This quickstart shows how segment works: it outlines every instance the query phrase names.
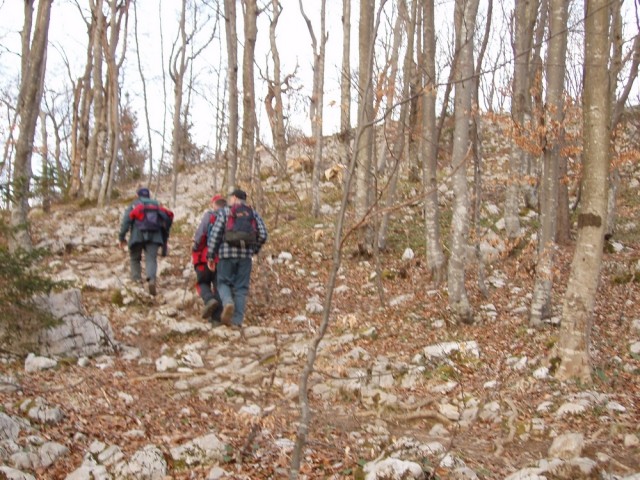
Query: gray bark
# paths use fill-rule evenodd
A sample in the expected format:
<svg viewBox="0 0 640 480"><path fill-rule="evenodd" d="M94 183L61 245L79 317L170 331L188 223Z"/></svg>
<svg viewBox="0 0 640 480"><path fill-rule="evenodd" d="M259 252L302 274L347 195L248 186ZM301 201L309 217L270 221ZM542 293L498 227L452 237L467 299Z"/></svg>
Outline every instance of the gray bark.
<svg viewBox="0 0 640 480"><path fill-rule="evenodd" d="M468 188L466 176L470 156L469 128L474 81L473 42L479 0L456 0L455 11L460 20L456 22L456 42L458 59L454 76L455 85L454 112L454 125L452 159L452 187L454 195L451 229L451 254L448 265L448 286L449 304L454 319L459 322L473 323L473 313L468 300L465 284L465 266L468 256L469 210Z"/></svg>
<svg viewBox="0 0 640 480"><path fill-rule="evenodd" d="M227 49L227 63L228 85L229 101L228 105L229 117L227 147L227 183L229 188L233 189L237 184L238 152L238 129L239 125L238 86L238 63L237 56L238 42L236 22L236 0L224 0L225 24L225 30Z"/></svg>
<svg viewBox="0 0 640 480"><path fill-rule="evenodd" d="M583 145L583 182L581 206L578 218L578 237L563 307L561 328L558 343L554 352L557 365L556 377L561 380L577 378L586 383L591 383L591 370L589 353L591 328L596 294L601 267L607 211L608 175L610 160L610 97L602 94L603 86L609 86L608 57L609 47L608 0L585 0L585 58L589 60L584 64L584 95L583 118L584 122Z"/></svg>
<svg viewBox="0 0 640 480"><path fill-rule="evenodd" d="M256 125L254 71L255 47L257 36L257 17L259 13L256 0L243 0L244 6L244 37L243 60L243 93L242 98L243 102L243 119L242 128L241 159L244 163L244 170L247 182L252 182L252 168L254 160L255 150L255 133Z"/></svg>
<svg viewBox="0 0 640 480"><path fill-rule="evenodd" d="M424 93L422 97L422 130L420 151L422 156L423 174L423 187L425 191L425 198L424 203L425 219L426 255L427 265L434 279L438 284L444 280L445 257L442 249L439 218L437 179L437 131L436 112L437 78L435 62L436 43L435 32L435 15L434 0L427 0L424 5L424 17L423 22L424 38L423 42L424 48L425 84Z"/></svg>
<svg viewBox="0 0 640 480"><path fill-rule="evenodd" d="M529 69L534 29L539 0L516 0L514 14L515 21L514 58L513 93L512 98L512 119L514 131L514 137L524 135L523 130L525 126L525 115L530 99L530 74ZM508 237L512 239L517 238L520 234L520 225L519 214L521 191L525 166L525 152L517 143L514 138L509 162L510 180L507 186L505 205L505 225Z"/></svg>
<svg viewBox="0 0 640 480"><path fill-rule="evenodd" d="M537 327L541 325L543 320L551 315L551 297L553 281L553 267L556 247L558 193L559 193L559 158L564 136L564 83L566 71L567 29L569 0L550 0L550 29L546 63L546 109L545 114L546 136L543 152L540 198L540 226L538 238L538 255L534 288L529 321L531 326Z"/></svg>
<svg viewBox="0 0 640 480"><path fill-rule="evenodd" d="M351 0L343 0L343 5L342 24L343 28L342 35L343 41L340 88L341 92L340 97L340 159L345 166L349 164L350 152L351 130L351 68L350 63L351 33ZM347 180L345 175L345 185Z"/></svg>

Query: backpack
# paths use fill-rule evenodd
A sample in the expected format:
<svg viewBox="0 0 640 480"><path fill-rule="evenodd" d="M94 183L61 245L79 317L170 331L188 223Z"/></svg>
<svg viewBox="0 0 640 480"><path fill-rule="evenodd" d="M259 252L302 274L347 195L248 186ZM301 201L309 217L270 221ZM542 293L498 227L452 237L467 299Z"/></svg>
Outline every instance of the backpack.
<svg viewBox="0 0 640 480"><path fill-rule="evenodd" d="M258 235L257 223L254 211L250 206L243 204L238 204L231 207L227 220L224 237L224 241L233 247L238 247L243 248L250 247L256 244Z"/></svg>
<svg viewBox="0 0 640 480"><path fill-rule="evenodd" d="M144 232L162 231L167 233L171 226L173 218L173 212L163 207L155 200L146 200L139 203L131 210L129 217L134 223L137 229Z"/></svg>

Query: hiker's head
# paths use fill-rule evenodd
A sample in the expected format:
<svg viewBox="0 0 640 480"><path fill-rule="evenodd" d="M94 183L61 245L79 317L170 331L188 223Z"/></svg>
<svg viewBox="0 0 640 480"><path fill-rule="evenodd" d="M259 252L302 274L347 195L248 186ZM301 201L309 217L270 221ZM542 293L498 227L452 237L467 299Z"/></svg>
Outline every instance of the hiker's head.
<svg viewBox="0 0 640 480"><path fill-rule="evenodd" d="M233 206L233 204L246 201L247 196L246 192L240 189L234 189L230 195L230 202Z"/></svg>
<svg viewBox="0 0 640 480"><path fill-rule="evenodd" d="M227 202L225 198L221 195L217 194L212 197L211 202L213 207L216 208L222 208L226 206Z"/></svg>
<svg viewBox="0 0 640 480"><path fill-rule="evenodd" d="M136 192L138 197L149 198L150 198L150 193L149 189L145 187L141 187Z"/></svg>

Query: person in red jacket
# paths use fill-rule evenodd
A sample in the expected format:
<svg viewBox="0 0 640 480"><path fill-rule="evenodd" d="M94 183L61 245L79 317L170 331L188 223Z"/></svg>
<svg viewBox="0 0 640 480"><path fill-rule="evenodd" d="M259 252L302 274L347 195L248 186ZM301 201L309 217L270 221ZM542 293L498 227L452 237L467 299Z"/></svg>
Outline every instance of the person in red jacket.
<svg viewBox="0 0 640 480"><path fill-rule="evenodd" d="M216 286L216 275L215 271L210 270L207 264L207 259L208 249L207 245L209 232L211 227L215 222L217 212L226 206L227 202L222 195L217 194L211 200L211 209L205 212L195 233L193 238L192 253L192 261L196 275L196 289L205 304L202 313L202 318L209 321L214 324L220 321L222 309L221 301Z"/></svg>

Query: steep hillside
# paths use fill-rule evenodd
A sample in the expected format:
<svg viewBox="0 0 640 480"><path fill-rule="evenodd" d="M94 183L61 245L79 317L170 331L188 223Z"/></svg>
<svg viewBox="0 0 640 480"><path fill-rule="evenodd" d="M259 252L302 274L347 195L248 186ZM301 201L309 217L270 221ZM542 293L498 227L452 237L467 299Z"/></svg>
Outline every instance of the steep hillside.
<svg viewBox="0 0 640 480"><path fill-rule="evenodd" d="M330 313L331 322L312 375L310 397L313 418L302 469L304 478L448 478L471 479L579 478L640 479L640 350L638 209L639 173L631 163L624 166L619 209L620 227L605 256L592 333L595 374L593 386L557 382L549 373L545 357L557 339L560 308L573 247L560 248L554 290L555 315L542 330L529 329L527 319L534 274L535 212L522 211L527 234L517 249L510 249L500 234L500 208L504 187L505 146L498 140L486 144L482 243L487 261L481 271L473 260L468 264L468 290L477 315L473 326L450 323L445 286L433 283L425 264L418 202L393 212L388 249L372 259L359 257L352 242L347 242ZM199 170L182 174L169 255L159 261L158 295L154 297L128 280L128 254L117 247L117 231L125 200L104 210L57 204L50 219L42 218L37 239L55 253L46 267L56 278L70 280L81 290L84 316L104 315L113 331L113 341L100 355L57 358L36 364L6 355L0 368L3 376L0 455L8 478L94 479L113 478L287 478L299 415L298 384L310 340L319 327L332 255L335 216L341 197L338 180L323 182L323 217L315 219L307 215L309 179L305 171L292 172L288 182L265 181L261 210L271 237L255 264L246 325L242 331L212 326L201 320L189 250L191 236L212 194L213 178ZM403 182L401 196L408 201L419 186ZM441 193L445 212L450 194L444 178ZM478 279L482 279L489 296L483 296ZM169 205L169 197L161 192L159 199ZM133 195L134 185L121 190Z"/></svg>

